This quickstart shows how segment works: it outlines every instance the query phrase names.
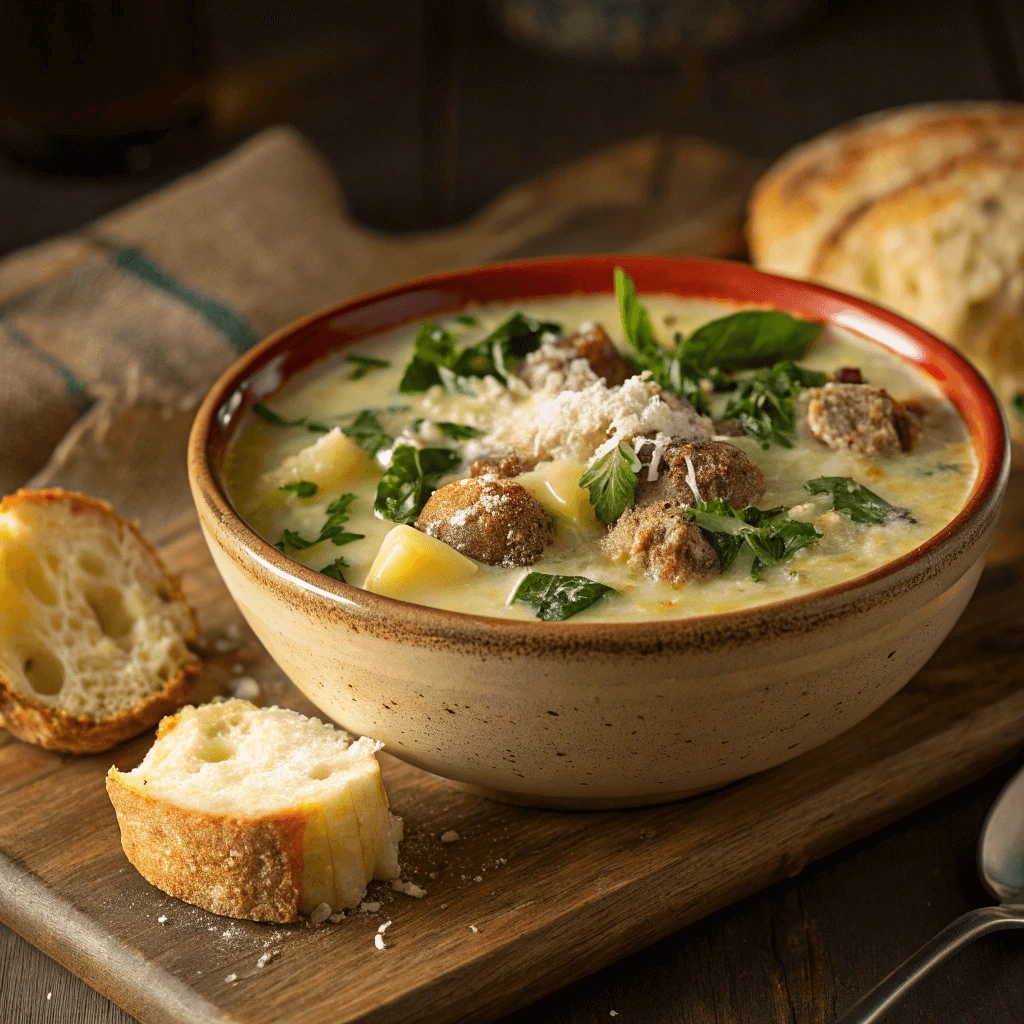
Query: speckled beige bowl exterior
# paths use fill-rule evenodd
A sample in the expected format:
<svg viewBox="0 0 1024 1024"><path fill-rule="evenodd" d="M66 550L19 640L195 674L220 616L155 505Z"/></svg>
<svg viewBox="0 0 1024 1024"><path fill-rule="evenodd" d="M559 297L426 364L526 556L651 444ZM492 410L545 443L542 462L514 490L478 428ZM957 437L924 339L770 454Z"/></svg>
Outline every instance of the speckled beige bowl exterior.
<svg viewBox="0 0 1024 1024"><path fill-rule="evenodd" d="M743 266L710 261L604 257L516 264L438 275L339 305L276 335L242 358L213 388L197 416L190 443L189 470L195 502L215 562L245 618L283 670L318 707L348 730L382 739L388 751L420 767L515 802L565 808L633 806L665 801L725 784L795 757L852 727L901 688L934 652L960 615L980 576L1004 492L1009 464L1007 433L998 404L981 378L960 356L919 328L868 304L818 287L765 275ZM609 292L615 265L623 265L644 292L758 303L842 326L881 343L938 380L967 421L981 465L978 480L965 507L952 524L917 550L867 575L829 590L747 610L680 621L625 623L533 623L445 612L370 594L302 567L259 538L233 511L220 480L227 447L242 413L319 357L375 332L467 304L559 294Z"/></svg>

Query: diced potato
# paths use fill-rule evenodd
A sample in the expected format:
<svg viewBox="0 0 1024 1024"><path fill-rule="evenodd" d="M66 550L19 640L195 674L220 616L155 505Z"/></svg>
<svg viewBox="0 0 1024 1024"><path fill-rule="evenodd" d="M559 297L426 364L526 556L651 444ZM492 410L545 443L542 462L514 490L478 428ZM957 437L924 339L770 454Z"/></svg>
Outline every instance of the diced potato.
<svg viewBox="0 0 1024 1024"><path fill-rule="evenodd" d="M534 471L519 475L514 479L532 493L549 513L582 527L598 526L588 490L579 486L579 481L586 469L585 465L572 461L559 460L540 464Z"/></svg>
<svg viewBox="0 0 1024 1024"><path fill-rule="evenodd" d="M349 480L364 476L374 465L364 451L337 427L328 433L322 435L315 443L284 459L278 466L261 476L261 483L266 491L273 491L285 484L306 481L316 483L321 490L329 490Z"/></svg>
<svg viewBox="0 0 1024 1024"><path fill-rule="evenodd" d="M407 525L398 525L387 534L363 584L364 589L385 596L412 601L426 591L456 586L466 581L478 571L478 565L444 543Z"/></svg>

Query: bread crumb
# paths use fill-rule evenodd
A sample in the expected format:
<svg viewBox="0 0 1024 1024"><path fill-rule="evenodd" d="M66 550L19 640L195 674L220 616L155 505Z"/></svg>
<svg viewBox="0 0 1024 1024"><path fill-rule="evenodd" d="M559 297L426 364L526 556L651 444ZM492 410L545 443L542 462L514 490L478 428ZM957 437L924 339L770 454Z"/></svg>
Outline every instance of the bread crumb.
<svg viewBox="0 0 1024 1024"><path fill-rule="evenodd" d="M613 1010L609 1010L609 1015L613 1017L618 1016L618 1015L617 1011Z"/></svg>
<svg viewBox="0 0 1024 1024"><path fill-rule="evenodd" d="M448 830L441 834L440 841L447 844L459 841L461 838L460 834L454 830Z"/></svg>
<svg viewBox="0 0 1024 1024"><path fill-rule="evenodd" d="M391 880L390 886L393 890L417 899L421 898L426 895L426 890L410 881L403 881L399 879Z"/></svg>
<svg viewBox="0 0 1024 1024"><path fill-rule="evenodd" d="M320 925L329 919L332 914L332 909L330 905L325 902L321 902L310 914L310 922L315 925Z"/></svg>
<svg viewBox="0 0 1024 1024"><path fill-rule="evenodd" d="M234 663L231 668L232 673L237 676L244 674L244 665L241 663Z"/></svg>
<svg viewBox="0 0 1024 1024"><path fill-rule="evenodd" d="M166 915L160 915L157 920L159 924L163 925L167 923L168 919Z"/></svg>
<svg viewBox="0 0 1024 1024"><path fill-rule="evenodd" d="M434 871L433 871L429 873L428 877L432 880L434 880L438 878L438 872Z"/></svg>
<svg viewBox="0 0 1024 1024"><path fill-rule="evenodd" d="M483 880L481 875L478 875L474 877L474 882L478 882L476 883L482 882L482 879Z"/></svg>
<svg viewBox="0 0 1024 1024"><path fill-rule="evenodd" d="M224 979L224 983L234 983L237 979L237 974L233 973L227 975Z"/></svg>
<svg viewBox="0 0 1024 1024"><path fill-rule="evenodd" d="M332 924L337 924L344 920L346 916L345 911L340 911L330 915L329 920Z"/></svg>
<svg viewBox="0 0 1024 1024"><path fill-rule="evenodd" d="M360 904L359 910L366 913L373 913L378 911L381 907L381 903L377 901L365 901Z"/></svg>
<svg viewBox="0 0 1024 1024"><path fill-rule="evenodd" d="M474 933L478 933L479 930L477 926L473 925L469 925L469 930Z"/></svg>
<svg viewBox="0 0 1024 1024"><path fill-rule="evenodd" d="M391 925L393 921L389 920L379 926L378 930L378 934L383 935Z"/></svg>
<svg viewBox="0 0 1024 1024"><path fill-rule="evenodd" d="M379 950L385 950L386 948L383 936L378 932L374 937L374 941L375 947Z"/></svg>
<svg viewBox="0 0 1024 1024"><path fill-rule="evenodd" d="M48 1001L52 999L52 991L51 991L47 993L46 998Z"/></svg>
<svg viewBox="0 0 1024 1024"><path fill-rule="evenodd" d="M257 962L257 968L261 968L263 967L279 954L280 950L275 949L273 950L268 950L261 955Z"/></svg>

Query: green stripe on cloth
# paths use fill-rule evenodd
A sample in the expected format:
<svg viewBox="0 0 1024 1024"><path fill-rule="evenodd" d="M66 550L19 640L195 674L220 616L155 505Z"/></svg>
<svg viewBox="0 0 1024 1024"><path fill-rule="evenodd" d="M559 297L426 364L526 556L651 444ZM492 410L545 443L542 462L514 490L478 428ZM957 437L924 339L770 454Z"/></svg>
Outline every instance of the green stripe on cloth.
<svg viewBox="0 0 1024 1024"><path fill-rule="evenodd" d="M34 343L31 338L12 324L0 309L0 324L11 338L57 372L62 379L67 392L80 415L88 411L94 405L94 400L83 383L70 368L66 366L57 358Z"/></svg>
<svg viewBox="0 0 1024 1024"><path fill-rule="evenodd" d="M253 346L259 339L241 317L224 304L175 280L163 272L139 251L131 248L120 248L113 251L113 258L120 268L144 283L161 290L187 305L200 315L216 330L225 336L239 353L243 353Z"/></svg>

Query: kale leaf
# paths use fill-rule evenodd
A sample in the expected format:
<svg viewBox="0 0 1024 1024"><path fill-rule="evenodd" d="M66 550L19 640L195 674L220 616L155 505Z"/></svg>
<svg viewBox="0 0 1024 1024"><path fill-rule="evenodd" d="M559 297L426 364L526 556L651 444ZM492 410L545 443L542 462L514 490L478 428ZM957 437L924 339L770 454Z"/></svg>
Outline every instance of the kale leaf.
<svg viewBox="0 0 1024 1024"><path fill-rule="evenodd" d="M827 494L832 497L832 507L835 511L846 515L856 522L874 525L885 525L896 520L913 523L917 522L908 509L892 505L884 499L849 477L821 477L805 482L805 489L814 495Z"/></svg>
<svg viewBox="0 0 1024 1024"><path fill-rule="evenodd" d="M393 450L391 464L378 484L374 506L375 513L382 518L398 523L410 523L415 521L426 501L434 491L440 478L458 464L460 457L457 451L445 448L430 448L418 449L409 445L400 445Z"/></svg>
<svg viewBox="0 0 1024 1024"><path fill-rule="evenodd" d="M511 603L524 603L534 608L538 619L545 621L563 621L590 607L606 595L617 593L613 588L581 576L564 576L535 572L531 572L522 580L512 597Z"/></svg>

